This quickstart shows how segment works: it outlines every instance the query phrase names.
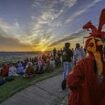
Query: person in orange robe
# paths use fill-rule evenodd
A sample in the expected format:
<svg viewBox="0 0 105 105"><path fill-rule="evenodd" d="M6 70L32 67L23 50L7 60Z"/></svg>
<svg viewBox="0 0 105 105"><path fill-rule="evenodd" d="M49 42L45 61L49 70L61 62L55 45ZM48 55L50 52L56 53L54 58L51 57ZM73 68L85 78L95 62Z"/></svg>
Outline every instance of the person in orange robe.
<svg viewBox="0 0 105 105"><path fill-rule="evenodd" d="M87 39L85 43L85 47L88 53L88 56L79 61L75 66L72 71L72 72L69 73L67 80L67 84L69 89L70 89L70 93L68 98L68 105L105 105L105 62L103 58L103 46L105 45L103 41L103 40L105 37L102 37L101 33L97 32L95 33L91 33L91 34ZM98 35L95 35L96 34Z"/></svg>

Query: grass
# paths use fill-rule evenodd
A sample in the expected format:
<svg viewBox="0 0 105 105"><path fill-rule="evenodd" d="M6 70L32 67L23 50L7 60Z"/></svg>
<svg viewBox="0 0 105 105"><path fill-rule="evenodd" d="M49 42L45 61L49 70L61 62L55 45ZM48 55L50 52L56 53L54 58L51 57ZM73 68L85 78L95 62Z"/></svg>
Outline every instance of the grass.
<svg viewBox="0 0 105 105"><path fill-rule="evenodd" d="M36 74L35 77L29 79L29 78L20 77L16 77L15 80L8 82L1 86L0 87L0 104L2 102L11 96L20 91L27 87L36 83L43 80L54 76L60 73L61 73L61 69L59 68L57 69L56 69L52 72L46 72L42 74Z"/></svg>

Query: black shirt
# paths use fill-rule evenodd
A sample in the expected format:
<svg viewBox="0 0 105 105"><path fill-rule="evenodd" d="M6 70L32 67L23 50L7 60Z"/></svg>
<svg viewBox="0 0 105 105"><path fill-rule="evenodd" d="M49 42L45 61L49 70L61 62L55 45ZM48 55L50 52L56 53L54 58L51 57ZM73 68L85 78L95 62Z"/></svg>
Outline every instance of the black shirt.
<svg viewBox="0 0 105 105"><path fill-rule="evenodd" d="M71 62L72 61L73 53L71 49L66 49L68 48L64 49L62 57L64 63L65 62L68 61L66 62Z"/></svg>

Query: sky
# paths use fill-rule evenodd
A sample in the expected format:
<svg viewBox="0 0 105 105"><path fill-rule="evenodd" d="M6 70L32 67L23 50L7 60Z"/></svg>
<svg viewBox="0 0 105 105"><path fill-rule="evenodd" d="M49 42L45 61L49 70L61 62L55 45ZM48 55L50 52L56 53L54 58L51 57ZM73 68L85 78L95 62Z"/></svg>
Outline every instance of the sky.
<svg viewBox="0 0 105 105"><path fill-rule="evenodd" d="M62 48L65 42L70 42L72 47L76 45L74 44L77 42L83 43L83 37L89 33L85 32L82 28L83 25L90 20L91 20L93 24L97 26L100 23L98 23L101 10L105 7L105 0L0 0L0 51L39 51L50 50L55 47L60 48Z"/></svg>

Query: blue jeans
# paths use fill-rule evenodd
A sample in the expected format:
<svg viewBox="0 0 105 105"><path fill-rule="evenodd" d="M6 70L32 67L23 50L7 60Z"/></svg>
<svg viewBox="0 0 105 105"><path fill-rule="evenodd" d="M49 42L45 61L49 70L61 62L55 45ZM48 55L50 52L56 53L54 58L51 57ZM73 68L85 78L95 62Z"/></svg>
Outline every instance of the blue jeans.
<svg viewBox="0 0 105 105"><path fill-rule="evenodd" d="M72 68L72 62L63 62L63 71L64 79L66 79L68 75Z"/></svg>

